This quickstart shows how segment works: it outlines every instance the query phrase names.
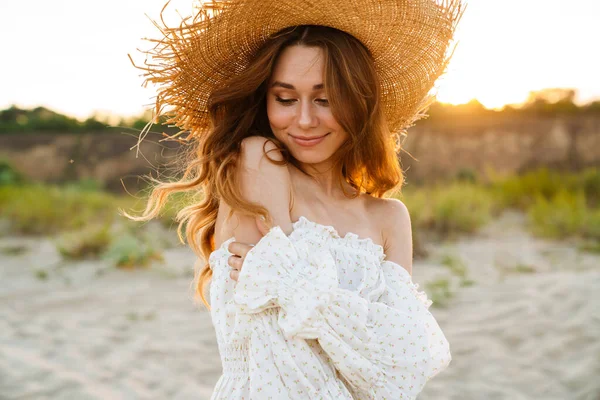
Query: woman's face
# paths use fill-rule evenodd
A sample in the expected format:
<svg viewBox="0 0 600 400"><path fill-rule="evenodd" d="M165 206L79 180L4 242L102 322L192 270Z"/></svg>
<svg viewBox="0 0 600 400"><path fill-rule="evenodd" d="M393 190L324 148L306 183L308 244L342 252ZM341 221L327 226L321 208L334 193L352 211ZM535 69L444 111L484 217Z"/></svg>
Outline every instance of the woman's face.
<svg viewBox="0 0 600 400"><path fill-rule="evenodd" d="M294 45L283 50L274 68L267 94L267 112L270 125L275 137L281 141L289 150L292 156L302 163L311 164L319 164L329 159L347 139L348 135L333 117L329 104L326 90L323 86L324 68L323 54L320 48ZM301 141L302 138L310 139L323 138L316 141Z"/></svg>

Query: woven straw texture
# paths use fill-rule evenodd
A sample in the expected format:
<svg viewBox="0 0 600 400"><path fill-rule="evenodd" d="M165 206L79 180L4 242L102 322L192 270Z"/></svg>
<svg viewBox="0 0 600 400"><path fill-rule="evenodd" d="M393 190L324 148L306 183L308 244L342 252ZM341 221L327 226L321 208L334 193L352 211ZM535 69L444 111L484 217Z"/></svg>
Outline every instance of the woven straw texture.
<svg viewBox="0 0 600 400"><path fill-rule="evenodd" d="M135 66L145 71L144 85L151 83L157 86L156 106L154 112L154 123L161 116L168 116L166 123L180 127L180 132L167 138L186 142L211 128L206 103L211 92L246 67L256 52L269 36L289 26L309 24L329 26L349 33L361 41L371 51L380 78L383 108L391 132L403 131L420 118L433 99L428 95L438 77L444 73L453 52L450 45L458 22L465 8L460 0L224 0L201 4L196 14L183 20L178 27L172 28L155 23L163 36L159 39L149 39L156 44L151 50L143 51L147 56L144 66Z"/></svg>

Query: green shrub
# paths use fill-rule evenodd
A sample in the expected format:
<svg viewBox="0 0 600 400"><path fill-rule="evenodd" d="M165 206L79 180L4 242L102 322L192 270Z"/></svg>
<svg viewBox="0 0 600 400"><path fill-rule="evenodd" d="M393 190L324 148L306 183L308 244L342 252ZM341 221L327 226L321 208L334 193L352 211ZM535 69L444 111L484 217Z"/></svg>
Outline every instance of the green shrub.
<svg viewBox="0 0 600 400"><path fill-rule="evenodd" d="M538 196L548 199L565 188L565 183L564 178L557 173L546 168L542 168L520 175L512 176L493 181L493 187L495 195L504 207L515 207L524 210L532 204Z"/></svg>
<svg viewBox="0 0 600 400"><path fill-rule="evenodd" d="M464 280L467 279L467 268L464 262L458 257L451 255L444 255L441 261L442 265L446 266L455 276Z"/></svg>
<svg viewBox="0 0 600 400"><path fill-rule="evenodd" d="M515 272L520 273L534 273L536 272L536 268L530 265L524 264L520 264L520 263L515 266Z"/></svg>
<svg viewBox="0 0 600 400"><path fill-rule="evenodd" d="M600 208L596 208L598 209L589 210L585 219L583 226L583 236L594 239L598 240L600 246Z"/></svg>
<svg viewBox="0 0 600 400"><path fill-rule="evenodd" d="M402 200L406 205L411 215L411 220L413 228L413 237L419 237L416 233L424 230L433 231L442 235L449 235L461 233L473 233L487 223L491 218L496 209L496 204L488 189L480 185L462 182L453 182L453 183L429 187L411 188L403 191Z"/></svg>
<svg viewBox="0 0 600 400"><path fill-rule="evenodd" d="M118 267L131 268L138 266L147 266L152 260L163 261L162 250L156 244L149 241L142 235L135 235L130 232L123 232L113 238L109 246L103 255L102 258L108 260Z"/></svg>
<svg viewBox="0 0 600 400"><path fill-rule="evenodd" d="M423 229L431 219L430 214L431 207L429 207L426 201L427 197L424 190L414 190L412 188L403 192L403 196L399 197L402 202L406 205L410 215L411 221L411 227L413 242L413 254L415 258L422 258L427 256L427 252L424 245L424 240L422 236L424 234Z"/></svg>
<svg viewBox="0 0 600 400"><path fill-rule="evenodd" d="M477 183L479 180L477 173L473 169L469 168L461 168L457 173L455 179L460 182Z"/></svg>
<svg viewBox="0 0 600 400"><path fill-rule="evenodd" d="M0 247L0 254L1 254L9 256L17 256L26 253L28 249L26 245L20 244L16 244L14 245L7 245Z"/></svg>
<svg viewBox="0 0 600 400"><path fill-rule="evenodd" d="M402 195L399 199L405 204L410 214L412 227L422 228L428 226L432 219L432 208L430 203L429 194L427 190L423 188L414 188L410 187L403 190Z"/></svg>
<svg viewBox="0 0 600 400"><path fill-rule="evenodd" d="M493 199L486 189L475 185L462 183L454 183L447 186L436 188L431 194L431 198L433 202L432 211L432 225L435 231L445 234L460 233L472 233L476 231L490 220L494 209L494 204Z"/></svg>
<svg viewBox="0 0 600 400"><path fill-rule="evenodd" d="M126 203L128 199L121 199L110 194L101 192L76 190L55 185L30 184L22 186L0 186L0 217L7 219L13 231L26 234L52 234L64 231L79 229L91 223L99 221L110 223L118 216L117 206Z"/></svg>
<svg viewBox="0 0 600 400"><path fill-rule="evenodd" d="M85 192L99 192L104 190L105 186L104 182L94 179L90 178L81 179L76 181L67 182L63 187L66 191Z"/></svg>
<svg viewBox="0 0 600 400"><path fill-rule="evenodd" d="M36 278L43 281L48 280L49 276L48 272L45 270L41 269L37 269L33 271Z"/></svg>
<svg viewBox="0 0 600 400"><path fill-rule="evenodd" d="M26 180L24 176L14 168L14 167L7 159L0 158L0 186L11 185L16 185L24 183Z"/></svg>
<svg viewBox="0 0 600 400"><path fill-rule="evenodd" d="M10 221L11 227L15 232L30 234L49 233L53 233L63 229L75 227L70 224L72 215L64 206L61 202L61 195L57 188L53 187L47 187L37 184L24 187L18 187L12 186L0 187L0 197L3 204L0 213Z"/></svg>
<svg viewBox="0 0 600 400"><path fill-rule="evenodd" d="M555 238L562 238L573 235L578 235L583 233L584 223L588 213L585 196L582 190L573 193L563 189L553 196L549 200L540 195L536 196L535 202L529 209L527 214L531 229L534 234L544 237Z"/></svg>
<svg viewBox="0 0 600 400"><path fill-rule="evenodd" d="M581 178L581 184L587 200L589 205L593 207L600 207L600 168L591 168L582 172L580 176Z"/></svg>
<svg viewBox="0 0 600 400"><path fill-rule="evenodd" d="M432 302L432 307L446 307L450 299L454 296L454 292L450 289L450 281L445 278L439 278L435 280L425 283L426 291L428 297Z"/></svg>
<svg viewBox="0 0 600 400"><path fill-rule="evenodd" d="M596 253L600 254L600 241L593 241L595 242L584 243L577 247L581 251L587 252Z"/></svg>
<svg viewBox="0 0 600 400"><path fill-rule="evenodd" d="M546 168L541 168L518 176L502 177L496 176L492 178L492 191L504 207L513 207L525 210L537 201L536 199L540 196L548 200L554 197L560 192L565 190L571 192L583 191L588 205L597 205L600 201L600 170L596 168L591 168L575 173L553 171Z"/></svg>
<svg viewBox="0 0 600 400"><path fill-rule="evenodd" d="M106 223L92 224L87 226L80 230L61 234L55 243L59 251L64 257L72 259L81 259L102 254L108 247L111 240L110 225Z"/></svg>

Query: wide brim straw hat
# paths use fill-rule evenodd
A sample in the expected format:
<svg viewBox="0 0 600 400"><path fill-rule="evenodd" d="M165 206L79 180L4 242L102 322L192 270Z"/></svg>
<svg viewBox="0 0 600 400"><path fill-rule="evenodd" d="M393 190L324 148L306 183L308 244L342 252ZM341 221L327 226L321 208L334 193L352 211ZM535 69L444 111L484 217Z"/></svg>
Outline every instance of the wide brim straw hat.
<svg viewBox="0 0 600 400"><path fill-rule="evenodd" d="M157 123L160 117L166 117L164 123L176 126L181 130L173 135L162 134L169 139L187 142L211 128L207 105L209 95L236 74L245 69L256 53L271 35L287 27L299 25L323 25L346 32L361 41L371 52L380 79L382 104L390 132L403 132L421 117L434 98L429 94L436 81L445 71L454 49L451 45L457 25L465 8L461 0L220 0L199 4L194 15L183 19L177 28L155 23L162 36L157 39L148 39L156 45L151 49L143 52L147 55L143 66L135 66L145 71L145 84L152 83L158 86L152 122Z"/></svg>

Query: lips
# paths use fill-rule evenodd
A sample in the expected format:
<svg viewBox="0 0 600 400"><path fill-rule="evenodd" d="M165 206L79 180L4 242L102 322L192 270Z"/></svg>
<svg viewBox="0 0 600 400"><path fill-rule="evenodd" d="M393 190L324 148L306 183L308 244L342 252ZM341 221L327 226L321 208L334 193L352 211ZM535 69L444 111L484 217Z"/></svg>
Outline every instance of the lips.
<svg viewBox="0 0 600 400"><path fill-rule="evenodd" d="M309 137L298 136L292 135L290 133L290 137L291 136L298 139L305 140L313 140L321 138L327 135L327 134L321 136Z"/></svg>
<svg viewBox="0 0 600 400"><path fill-rule="evenodd" d="M291 137L294 142L299 145L303 147L311 147L316 145L322 142L329 133L326 134L321 136L312 137L308 139L306 139L302 137L297 137L290 134Z"/></svg>

